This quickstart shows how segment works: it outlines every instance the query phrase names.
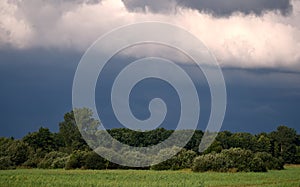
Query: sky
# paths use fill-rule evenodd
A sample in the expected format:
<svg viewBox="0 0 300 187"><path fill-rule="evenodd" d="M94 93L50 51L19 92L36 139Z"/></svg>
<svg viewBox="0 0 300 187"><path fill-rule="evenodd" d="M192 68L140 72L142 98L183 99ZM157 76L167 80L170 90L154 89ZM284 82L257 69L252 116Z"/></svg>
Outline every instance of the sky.
<svg viewBox="0 0 300 187"><path fill-rule="evenodd" d="M63 120L63 115L72 109L72 85L77 66L82 56L91 44L99 37L117 27L145 21L155 21L171 23L187 30L201 40L215 56L221 66L227 87L227 108L222 130L239 131L255 133L273 131L279 125L286 125L300 131L300 0L230 0L226 1L218 0L162 0L158 1L146 0L36 0L29 1L21 0L0 0L0 136L13 136L19 138L30 132L36 131L41 126L48 127L53 131L57 131L59 122ZM149 98L160 95L171 107L178 99L176 94L166 95L172 87L157 80L146 80L145 84L151 85L143 97L132 92L136 99L132 107L135 115L141 118L147 118L147 110L144 109ZM197 85L200 101L205 106L201 113L199 128L203 129L209 115L210 108L209 104L210 98L208 86L200 81ZM125 54L121 54L111 60L119 64L141 57L141 51L147 51L145 55L152 55L160 49L155 46L146 46L147 50L141 49L130 50ZM171 129L178 116L178 110L168 110L167 120L171 121L162 126ZM101 104L106 94L102 92L109 80L102 85L98 85L96 89L96 101ZM104 120L109 128L119 127L113 116L104 112ZM197 77L204 78L200 71L194 71L190 64L184 62L180 65ZM137 84L136 91L141 86Z"/></svg>

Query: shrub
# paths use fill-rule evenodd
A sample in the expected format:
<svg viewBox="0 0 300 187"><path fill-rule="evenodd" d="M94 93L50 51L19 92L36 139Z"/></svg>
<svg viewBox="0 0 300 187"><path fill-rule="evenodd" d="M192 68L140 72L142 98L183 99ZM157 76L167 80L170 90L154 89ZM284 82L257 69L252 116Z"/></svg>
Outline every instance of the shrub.
<svg viewBox="0 0 300 187"><path fill-rule="evenodd" d="M262 159L258 157L254 157L250 163L250 171L257 172L266 172L267 170L266 166Z"/></svg>
<svg viewBox="0 0 300 187"><path fill-rule="evenodd" d="M43 159L45 157L45 153L42 149L38 149L35 151L30 147L28 158L29 159L22 164L23 167L32 168L37 168L39 164Z"/></svg>
<svg viewBox="0 0 300 187"><path fill-rule="evenodd" d="M59 157L54 159L51 165L51 168L56 169L61 168L65 168L67 162L69 158L69 156L64 156L66 157Z"/></svg>
<svg viewBox="0 0 300 187"><path fill-rule="evenodd" d="M215 159L215 153L209 153L211 154L202 155L195 158L192 166L192 171L199 172L203 172L213 170L213 163Z"/></svg>
<svg viewBox="0 0 300 187"><path fill-rule="evenodd" d="M0 170L13 169L15 168L14 164L11 160L10 157L6 156L2 157L0 157Z"/></svg>
<svg viewBox="0 0 300 187"><path fill-rule="evenodd" d="M274 170L274 169L278 170L282 170L284 167L284 162L282 158L278 158L274 157L270 154L265 152L257 152L255 155L255 157L259 158L263 161L265 165L268 170Z"/></svg>
<svg viewBox="0 0 300 187"><path fill-rule="evenodd" d="M237 168L238 171L250 171L250 163L254 156L254 155L251 150L247 150L240 148L231 148L229 149L224 150L220 153L223 154L225 156L227 161L230 161L231 165L230 164L229 168Z"/></svg>
<svg viewBox="0 0 300 187"><path fill-rule="evenodd" d="M83 160L84 163L83 166L85 169L105 169L107 164L107 161L96 153L92 151L85 153Z"/></svg>
<svg viewBox="0 0 300 187"><path fill-rule="evenodd" d="M180 169L189 168L191 168L194 158L197 156L196 152L195 152L191 150L188 150L184 149L180 151L177 155L178 156L176 156L179 161L180 165Z"/></svg>
<svg viewBox="0 0 300 187"><path fill-rule="evenodd" d="M17 166L23 164L28 158L29 150L29 146L25 143L21 141L15 141L13 142L12 142L10 146L9 146L7 150L8 156L9 156L11 161Z"/></svg>
<svg viewBox="0 0 300 187"><path fill-rule="evenodd" d="M158 164L153 165L149 168L152 170L178 170L179 168L179 166L177 165L175 156L171 158Z"/></svg>
<svg viewBox="0 0 300 187"><path fill-rule="evenodd" d="M195 158L192 167L192 171L198 172L211 171L225 172L232 171L241 171L250 172L248 171L262 172L267 171L266 164L265 166L264 160L259 157L253 155L252 151L239 148L232 148L230 149L224 150L220 153L212 153L204 155L199 156Z"/></svg>
<svg viewBox="0 0 300 187"><path fill-rule="evenodd" d="M63 168L65 165L66 164L62 162L66 162L67 154L65 153L54 151L53 151L49 153L45 155L45 156L38 165L38 168L48 169L59 168Z"/></svg>
<svg viewBox="0 0 300 187"><path fill-rule="evenodd" d="M86 152L84 151L76 150L78 151L74 151L69 157L65 166L65 169L70 169L83 168L84 164L84 156Z"/></svg>
<svg viewBox="0 0 300 187"><path fill-rule="evenodd" d="M158 164L154 165L150 167L153 170L177 170L186 168L190 168L192 165L193 161L197 154L194 151L190 150L182 149L181 151L174 156L167 160ZM168 150L167 148L166 150Z"/></svg>

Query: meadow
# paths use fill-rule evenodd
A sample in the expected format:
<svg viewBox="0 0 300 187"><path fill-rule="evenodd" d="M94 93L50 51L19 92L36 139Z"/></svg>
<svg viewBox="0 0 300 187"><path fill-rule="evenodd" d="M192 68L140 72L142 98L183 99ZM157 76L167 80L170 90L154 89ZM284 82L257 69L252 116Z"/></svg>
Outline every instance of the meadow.
<svg viewBox="0 0 300 187"><path fill-rule="evenodd" d="M189 170L171 171L134 170L65 170L61 169L57 170L49 169L27 169L5 170L0 170L0 186L70 186L128 186L132 187L137 186L213 186L270 186L291 187L300 186L300 166L294 165L285 166L285 170L278 171L274 170L264 173L256 173L252 172L246 173L242 172L238 173L220 173L214 172L194 173Z"/></svg>

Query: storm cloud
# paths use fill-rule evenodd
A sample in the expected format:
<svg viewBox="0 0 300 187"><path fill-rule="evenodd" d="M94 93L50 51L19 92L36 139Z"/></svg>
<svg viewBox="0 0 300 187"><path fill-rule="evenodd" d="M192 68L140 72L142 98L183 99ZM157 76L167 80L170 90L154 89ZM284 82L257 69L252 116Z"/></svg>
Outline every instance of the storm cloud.
<svg viewBox="0 0 300 187"><path fill-rule="evenodd" d="M128 10L133 11L149 11L158 13L163 12L167 12L176 11L176 8L183 7L198 10L201 12L207 12L211 13L216 16L227 16L232 14L236 12L240 12L246 14L255 14L260 15L267 11L277 11L285 15L289 13L292 9L292 5L290 0L224 0L164 0L160 1L146 0L123 0L124 3Z"/></svg>
<svg viewBox="0 0 300 187"><path fill-rule="evenodd" d="M84 51L99 37L117 27L145 21L156 21L170 23L182 27L203 41L214 54L222 66L227 67L258 68L281 68L287 70L295 70L300 71L300 1L294 1L274 0L270 1L262 0L251 0L239 1L235 0L225 1L229 5L218 4L216 0L210 1L201 1L209 7L219 7L220 11L231 12L227 7L233 10L242 10L249 7L249 12L264 12L260 15L236 12L230 16L216 17L209 13L195 10L191 3L188 7L189 1L180 1L179 5L185 2L186 6L180 6L174 1L163 1L158 4L150 3L158 7L177 6L176 12L168 14L164 13L154 13L150 11L128 11L128 4L135 2L131 1L125 3L121 0L83 1L85 0L67 1L34 0L30 1L11 1L5 0L0 2L0 47L10 46L18 49L39 48L53 48ZM292 5L293 11L286 15L278 13L278 10L285 13ZM137 1L142 4L146 1Z"/></svg>
<svg viewBox="0 0 300 187"><path fill-rule="evenodd" d="M274 130L278 125L286 125L299 131L300 87L300 0L294 0L188 0L174 0L156 1L134 0L22 0L0 0L0 90L1 116L0 136L10 136L21 137L29 132L35 131L41 126L45 126L57 132L59 122L63 120L63 114L72 109L72 84L77 65L87 48L97 39L104 34L120 26L147 21L153 21L169 23L185 29L204 42L208 48L212 51L221 65L227 88L228 104L223 129L237 131L258 132ZM132 51L116 60L117 65L140 55L156 56L158 51L180 60L180 56L152 45L143 45L140 49L132 47ZM203 87L199 84L201 92L201 108L210 100L209 91L202 93ZM195 67L188 64L180 64L193 72ZM164 92L165 89L158 89L154 87L149 87L150 91ZM209 110L201 109L201 118L206 112L209 118ZM138 105L135 111L141 111ZM193 76L198 77L198 70Z"/></svg>

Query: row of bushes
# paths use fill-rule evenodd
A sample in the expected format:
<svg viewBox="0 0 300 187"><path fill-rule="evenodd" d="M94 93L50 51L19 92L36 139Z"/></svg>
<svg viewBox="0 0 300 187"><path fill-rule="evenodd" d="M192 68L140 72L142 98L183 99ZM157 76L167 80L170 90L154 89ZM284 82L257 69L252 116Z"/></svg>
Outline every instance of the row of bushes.
<svg viewBox="0 0 300 187"><path fill-rule="evenodd" d="M283 169L284 162L282 159L273 157L271 154L264 152L253 153L252 151L239 148L232 148L221 151L220 153L211 153L197 156L197 153L191 150L181 150L178 154L167 160L158 164L150 166L150 169L155 170L175 170L189 168L196 172L214 171L221 172L237 172L242 171L247 172L251 171L258 172L263 172L274 169ZM78 168L83 169L129 169L125 167L112 163L101 157L96 153L92 151L81 151L79 150L69 154L57 151L53 151L44 155L37 152L33 155L31 155L27 161L22 164L23 167L34 167L46 169L55 169L57 168L74 169ZM0 169L14 169L16 157L4 156L0 158Z"/></svg>
<svg viewBox="0 0 300 187"><path fill-rule="evenodd" d="M67 169L78 169L76 168L85 169L103 169L107 168L107 161L101 157L96 153L92 151L82 151L78 150L69 155L69 154L57 151L53 151L49 153L48 153L42 158L41 158L37 155L34 156L28 160L23 164L23 167L31 168L52 169L64 168Z"/></svg>
<svg viewBox="0 0 300 187"><path fill-rule="evenodd" d="M239 148L233 148L224 150L220 153L212 153L199 156L195 158L192 166L192 170L196 172L212 171L223 172L238 172L242 171L247 172L251 171L256 172L264 172L270 170L276 169L278 170L283 169L284 161L280 158L275 158L270 154L265 152L261 152L253 153L252 151Z"/></svg>
<svg viewBox="0 0 300 187"><path fill-rule="evenodd" d="M195 152L191 150L182 149L178 154L167 160L158 164L154 165L151 166L150 169L155 170L176 170L188 168L191 168L193 163L194 158L197 156L196 152Z"/></svg>

